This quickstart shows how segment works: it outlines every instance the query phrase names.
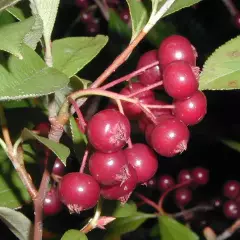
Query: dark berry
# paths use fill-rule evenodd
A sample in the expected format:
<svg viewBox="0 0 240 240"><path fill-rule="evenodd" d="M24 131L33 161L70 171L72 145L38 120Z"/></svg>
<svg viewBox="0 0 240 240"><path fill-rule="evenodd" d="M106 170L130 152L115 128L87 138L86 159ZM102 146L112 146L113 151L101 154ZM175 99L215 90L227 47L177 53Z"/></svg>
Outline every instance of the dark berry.
<svg viewBox="0 0 240 240"><path fill-rule="evenodd" d="M230 201L225 202L223 206L223 212L226 217L232 219L237 219L239 216L239 208L238 204L234 201L232 200L228 200Z"/></svg>
<svg viewBox="0 0 240 240"><path fill-rule="evenodd" d="M129 23L130 19L130 14L129 9L125 8L127 9L123 9L120 13L120 17L125 23Z"/></svg>
<svg viewBox="0 0 240 240"><path fill-rule="evenodd" d="M101 190L101 194L105 199L114 200L119 200L122 202L126 202L128 199L130 195L135 188L137 184L138 181L136 172L134 168L129 164L127 170L128 168L128 179L124 182L121 184L119 184L111 186L102 186Z"/></svg>
<svg viewBox="0 0 240 240"><path fill-rule="evenodd" d="M81 8L87 8L88 6L88 0L76 0L76 5Z"/></svg>
<svg viewBox="0 0 240 240"><path fill-rule="evenodd" d="M240 29L240 14L239 12L236 16L235 14L234 21L236 28Z"/></svg>
<svg viewBox="0 0 240 240"><path fill-rule="evenodd" d="M164 192L170 188L172 188L175 184L175 182L173 178L169 175L164 175L160 176L157 182L158 189L163 192Z"/></svg>
<svg viewBox="0 0 240 240"><path fill-rule="evenodd" d="M194 48L193 48L191 44L185 37L177 35L172 35L172 36L165 38L162 42L158 50L158 57L160 66L163 67L170 63L175 61L182 60L188 63L193 66L197 65L196 64L196 55L197 55Z"/></svg>
<svg viewBox="0 0 240 240"><path fill-rule="evenodd" d="M94 21L87 23L86 28L87 33L92 36L93 36L97 35L100 31L100 26L99 22L95 20L96 21Z"/></svg>
<svg viewBox="0 0 240 240"><path fill-rule="evenodd" d="M240 184L239 182L234 180L231 180L227 182L224 185L223 192L224 196L231 199L235 199L240 193Z"/></svg>
<svg viewBox="0 0 240 240"><path fill-rule="evenodd" d="M148 181L147 181L146 185L147 183L147 187L154 189L157 187L157 182L155 177L153 178Z"/></svg>
<svg viewBox="0 0 240 240"><path fill-rule="evenodd" d="M213 206L216 208L218 208L222 207L223 203L221 199L220 198L216 198L211 201Z"/></svg>
<svg viewBox="0 0 240 240"><path fill-rule="evenodd" d="M58 190L55 188L51 188L46 194L46 196L43 203L43 209L44 215L48 216L57 214L58 213L62 210L62 203L59 196Z"/></svg>
<svg viewBox="0 0 240 240"><path fill-rule="evenodd" d="M52 174L60 176L63 176L65 173L65 167L61 160L58 158L56 158L55 162L52 169Z"/></svg>
<svg viewBox="0 0 240 240"><path fill-rule="evenodd" d="M167 157L172 157L179 153L181 153L187 149L187 146L189 138L189 131L186 125L177 119L175 118L166 118L157 125L153 130L151 134L150 142L155 151L161 155Z"/></svg>
<svg viewBox="0 0 240 240"><path fill-rule="evenodd" d="M192 176L189 170L184 169L180 171L178 175L178 183L182 183L189 182L192 180Z"/></svg>
<svg viewBox="0 0 240 240"><path fill-rule="evenodd" d="M91 12L86 11L82 11L80 14L80 19L82 23L92 23L93 21L93 16Z"/></svg>
<svg viewBox="0 0 240 240"><path fill-rule="evenodd" d="M198 89L199 84L193 71L191 65L186 62L182 61L176 61L171 63L166 66L163 72L163 83L165 91L172 97L176 99L185 99L189 97L195 93Z"/></svg>
<svg viewBox="0 0 240 240"><path fill-rule="evenodd" d="M93 207L97 204L100 194L100 189L99 185L95 179L91 176L83 173L75 172L73 173L69 173L64 176L63 177L60 183L59 188L59 192L62 202L67 206L71 213L72 212L80 213L81 211L89 209Z"/></svg>
<svg viewBox="0 0 240 240"><path fill-rule="evenodd" d="M193 181L196 183L200 185L204 185L208 183L209 179L209 171L207 169L200 167L196 167L198 168L193 169L191 174L192 174Z"/></svg>
<svg viewBox="0 0 240 240"><path fill-rule="evenodd" d="M130 124L128 119L121 113L115 110L109 109L101 111L94 115L91 119L88 124L87 133L89 141L97 150L108 153L115 152L121 149L125 145L129 138L130 134Z"/></svg>
<svg viewBox="0 0 240 240"><path fill-rule="evenodd" d="M128 148L124 150L125 155L129 164L131 164L134 168L136 172L138 178L138 182L143 183L144 183L151 179L155 174L158 168L158 163L157 158L155 154L147 145L139 143L135 144L133 144L132 148Z"/></svg>
<svg viewBox="0 0 240 240"><path fill-rule="evenodd" d="M200 122L206 114L207 112L207 101L205 96L203 92L199 91L195 92L190 98L183 100L178 100L174 102L175 107L173 110L173 114L187 125L194 125Z"/></svg>
<svg viewBox="0 0 240 240"><path fill-rule="evenodd" d="M46 137L47 137L50 130L50 124L47 122L43 122L38 124L37 124L34 129L35 130L39 132L39 135Z"/></svg>
<svg viewBox="0 0 240 240"><path fill-rule="evenodd" d="M116 184L120 182L124 182L127 176L126 175L127 160L122 150L112 153L107 153L97 152L93 153L90 159L89 160L89 169L91 174L100 184L107 185L112 185Z"/></svg>
<svg viewBox="0 0 240 240"><path fill-rule="evenodd" d="M190 189L186 188L180 188L176 190L175 195L175 202L177 206L182 207L183 207L189 203L192 199L192 191Z"/></svg>
<svg viewBox="0 0 240 240"><path fill-rule="evenodd" d="M161 74L159 65L156 65L156 66L146 70L140 75L138 76L139 82L140 82L144 85L148 85L156 83L160 81L161 79ZM157 54L157 50L152 50L143 54L140 58L137 65L137 70L146 66L154 62L158 61Z"/></svg>

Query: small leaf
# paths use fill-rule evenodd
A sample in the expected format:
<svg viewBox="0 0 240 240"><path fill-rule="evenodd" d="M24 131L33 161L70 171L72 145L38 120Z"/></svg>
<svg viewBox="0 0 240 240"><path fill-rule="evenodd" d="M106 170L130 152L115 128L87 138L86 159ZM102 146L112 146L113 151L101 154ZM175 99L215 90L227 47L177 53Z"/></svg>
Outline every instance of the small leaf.
<svg viewBox="0 0 240 240"><path fill-rule="evenodd" d="M112 222L116 219L115 217L107 216L103 216L99 218L97 222L97 227L101 229L105 229L105 226L108 224Z"/></svg>
<svg viewBox="0 0 240 240"><path fill-rule="evenodd" d="M70 229L72 230L67 230L69 231L65 232L61 239L62 240L86 240L88 239L86 235L78 230Z"/></svg>
<svg viewBox="0 0 240 240"><path fill-rule="evenodd" d="M9 7L5 10L7 11L13 16L20 21L23 21L25 18L24 14L22 10L23 9L17 8L19 7L11 6L13 7Z"/></svg>
<svg viewBox="0 0 240 240"><path fill-rule="evenodd" d="M162 240L199 240L199 237L193 232L188 228L178 222L172 218L167 216L160 216L159 219L159 225L160 235Z"/></svg>
<svg viewBox="0 0 240 240"><path fill-rule="evenodd" d="M18 212L9 208L4 207L0 207L0 217L1 221L5 223L15 236L20 240L28 240L31 238L32 232L32 226L33 228L31 221L24 215L20 212Z"/></svg>
<svg viewBox="0 0 240 240"><path fill-rule="evenodd" d="M125 203L124 205L120 203L118 203L118 205L115 210L113 214L114 217L118 218L122 217L126 217L130 216L135 213L137 212L137 207L135 203L133 202L127 202L129 203Z"/></svg>
<svg viewBox="0 0 240 240"><path fill-rule="evenodd" d="M66 165L66 160L70 153L70 151L67 147L60 143L58 143L47 138L43 137L40 136L25 128L22 133L22 137L24 141L27 140L32 140L34 139L39 141L53 152L54 152L57 157Z"/></svg>
<svg viewBox="0 0 240 240"><path fill-rule="evenodd" d="M225 90L240 89L240 52L239 48L240 44L240 36L238 36L223 45L216 50L208 59L205 63L202 72L200 76L200 90Z"/></svg>
<svg viewBox="0 0 240 240"><path fill-rule="evenodd" d="M64 73L69 77L71 77L79 71L95 57L107 43L108 39L106 36L99 35L95 37L71 37L58 40L54 41L52 46L53 50L53 57L54 61L53 66Z"/></svg>
<svg viewBox="0 0 240 240"><path fill-rule="evenodd" d="M0 11L4 10L4 9L8 8L8 7L13 5L20 1L21 0L1 0L0 3Z"/></svg>
<svg viewBox="0 0 240 240"><path fill-rule="evenodd" d="M10 56L6 68L4 65L0 65L0 100L7 100L22 99L31 97L35 97L49 94L54 92L64 87L68 84L69 80L66 75L63 74L56 69L47 67L43 60L31 49L25 46L23 48L23 53L24 59L20 60L14 56Z"/></svg>
<svg viewBox="0 0 240 240"><path fill-rule="evenodd" d="M4 12L0 12L0 28L5 25L8 24L14 23L15 21L14 17L9 13L6 11L2 11Z"/></svg>
<svg viewBox="0 0 240 240"><path fill-rule="evenodd" d="M229 140L226 139L224 139L220 141L230 148L238 152L240 152L240 143L236 141L231 140L227 139Z"/></svg>

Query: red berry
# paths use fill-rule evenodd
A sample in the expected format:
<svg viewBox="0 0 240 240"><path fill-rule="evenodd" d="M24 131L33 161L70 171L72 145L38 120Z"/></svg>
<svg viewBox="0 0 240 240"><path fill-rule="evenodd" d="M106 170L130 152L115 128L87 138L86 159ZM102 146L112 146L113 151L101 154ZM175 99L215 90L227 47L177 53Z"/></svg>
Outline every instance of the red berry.
<svg viewBox="0 0 240 240"><path fill-rule="evenodd" d="M94 36L99 33L100 29L100 25L98 21L92 21L88 23L87 22L86 29L87 33L92 36Z"/></svg>
<svg viewBox="0 0 240 240"><path fill-rule="evenodd" d="M76 0L76 5L79 7L83 8L87 8L88 6L88 0Z"/></svg>
<svg viewBox="0 0 240 240"><path fill-rule="evenodd" d="M62 210L62 203L59 196L58 190L55 188L51 188L47 193L43 203L43 209L44 215L48 216L57 214L58 213Z"/></svg>
<svg viewBox="0 0 240 240"><path fill-rule="evenodd" d="M124 150L125 155L129 164L131 164L134 168L136 172L138 178L138 182L143 183L144 183L151 179L155 174L158 168L158 163L157 158L155 154L147 145L139 143L135 144L133 144L132 148L128 148Z"/></svg>
<svg viewBox="0 0 240 240"><path fill-rule="evenodd" d="M147 125L152 123L150 119L144 114L143 114L139 117L138 122L138 126L140 130L144 133L147 127Z"/></svg>
<svg viewBox="0 0 240 240"><path fill-rule="evenodd" d="M147 187L152 188L152 189L156 188L157 184L156 178L153 178L148 181L147 182Z"/></svg>
<svg viewBox="0 0 240 240"><path fill-rule="evenodd" d="M58 158L56 158L55 162L52 169L52 174L60 176L63 176L65 173L65 167L61 160Z"/></svg>
<svg viewBox="0 0 240 240"><path fill-rule="evenodd" d="M99 185L95 179L91 176L86 174L77 172L72 172L74 173L69 173L64 176L63 177L60 183L59 188L59 193L62 201L69 209L72 212L80 213L81 211L89 209L93 207L97 204L100 194L100 189Z"/></svg>
<svg viewBox="0 0 240 240"><path fill-rule="evenodd" d="M166 66L166 67L163 72L163 83L165 91L172 97L176 99L185 99L189 97L195 93L198 89L199 84L193 71L191 65L190 66L187 62L181 61L175 61Z"/></svg>
<svg viewBox="0 0 240 240"><path fill-rule="evenodd" d="M39 133L39 135L46 137L47 137L50 130L50 124L47 122L42 122L36 125L34 130L38 131Z"/></svg>
<svg viewBox="0 0 240 240"><path fill-rule="evenodd" d="M189 170L184 169L180 171L178 175L178 183L190 182L192 180L192 176Z"/></svg>
<svg viewBox="0 0 240 240"><path fill-rule="evenodd" d="M115 110L109 109L101 111L94 115L89 122L88 125L87 133L89 141L94 147L96 149L102 152L110 153L115 152L121 149L126 143L129 138L130 134L130 124L128 119L121 113Z"/></svg>
<svg viewBox="0 0 240 240"><path fill-rule="evenodd" d="M163 192L164 192L170 188L172 188L175 184L175 182L173 178L169 175L163 175L161 176L160 176L157 183L158 187L159 190Z"/></svg>
<svg viewBox="0 0 240 240"><path fill-rule="evenodd" d="M237 219L239 216L239 207L235 201L231 200L230 200L226 202L225 202L223 206L223 212L226 217L232 219Z"/></svg>
<svg viewBox="0 0 240 240"><path fill-rule="evenodd" d="M124 111L124 112L128 118L133 119L137 118L141 115L142 111L141 107L138 105L133 103L125 102L123 100L122 104ZM140 103L148 104L152 103L155 99L155 97L153 91L149 90L148 90L133 96L136 98L138 98ZM145 86L140 83L132 83L132 84L127 86L120 91L120 94L124 95L128 95L140 90L141 89L145 87Z"/></svg>
<svg viewBox="0 0 240 240"><path fill-rule="evenodd" d="M107 185L112 185L116 184L120 182L124 182L127 176L126 175L127 160L122 150L113 153L109 153L95 152L91 157L89 161L89 169L91 174L100 184Z"/></svg>
<svg viewBox="0 0 240 240"><path fill-rule="evenodd" d="M125 23L129 23L130 19L130 14L129 9L125 8L127 9L123 9L120 13L120 17Z"/></svg>
<svg viewBox="0 0 240 240"><path fill-rule="evenodd" d="M167 157L172 157L179 153L181 153L188 148L187 147L187 146L189 138L189 131L186 125L177 119L175 118L167 118L163 120L153 129L153 130L151 134L150 142L155 151L161 155Z"/></svg>
<svg viewBox="0 0 240 240"><path fill-rule="evenodd" d="M93 21L93 16L91 12L86 11L82 11L80 14L80 19L82 23L92 23Z"/></svg>
<svg viewBox="0 0 240 240"><path fill-rule="evenodd" d="M192 199L192 191L190 189L186 188L180 188L176 190L175 195L175 202L177 206L182 207L183 207L189 203Z"/></svg>
<svg viewBox="0 0 240 240"><path fill-rule="evenodd" d="M158 50L158 55L159 63L161 67L164 67L170 63L175 61L182 60L189 63L190 65L195 66L196 64L196 55L197 55L189 40L182 36L176 35L172 35L172 36L165 38L162 42Z"/></svg>
<svg viewBox="0 0 240 240"><path fill-rule="evenodd" d="M129 164L127 168L128 170L128 178L124 183L111 186L102 186L101 193L101 194L105 199L114 200L119 200L123 202L126 202L128 199L130 195L135 188L137 184L138 181L136 172L134 168Z"/></svg>
<svg viewBox="0 0 240 240"><path fill-rule="evenodd" d="M234 18L234 22L236 27L239 29L240 29L240 13L238 13Z"/></svg>
<svg viewBox="0 0 240 240"><path fill-rule="evenodd" d="M194 125L200 122L206 114L207 112L207 101L205 96L203 92L199 91L195 92L190 98L183 100L178 100L174 102L175 107L173 110L173 114L187 125Z"/></svg>
<svg viewBox="0 0 240 240"><path fill-rule="evenodd" d="M234 180L229 180L231 181L226 182L224 185L223 193L225 197L232 199L234 199L239 195L240 191L240 186L239 182Z"/></svg>
<svg viewBox="0 0 240 240"><path fill-rule="evenodd" d="M161 74L159 65L156 65L156 66L144 71L141 75L138 76L139 82L140 82L144 85L148 85L156 83L160 81L161 79ZM152 50L143 54L140 58L137 65L137 70L146 66L154 62L158 61L157 54L157 50Z"/></svg>
<svg viewBox="0 0 240 240"><path fill-rule="evenodd" d="M204 185L208 183L209 179L209 171L207 169L200 167L198 167L192 170L192 177L194 182L200 185Z"/></svg>

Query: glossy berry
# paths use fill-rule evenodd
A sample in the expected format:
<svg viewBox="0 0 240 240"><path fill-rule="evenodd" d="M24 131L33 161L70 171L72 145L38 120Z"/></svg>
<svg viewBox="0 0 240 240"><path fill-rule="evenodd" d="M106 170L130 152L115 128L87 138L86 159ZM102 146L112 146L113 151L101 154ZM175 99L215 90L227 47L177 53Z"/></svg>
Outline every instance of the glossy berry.
<svg viewBox="0 0 240 240"><path fill-rule="evenodd" d="M164 192L170 188L172 188L175 184L175 182L173 178L169 175L164 175L160 176L157 182L158 189L163 192Z"/></svg>
<svg viewBox="0 0 240 240"><path fill-rule="evenodd" d="M189 170L185 169L184 169L180 171L178 175L178 183L182 183L189 182L192 180L192 176Z"/></svg>
<svg viewBox="0 0 240 240"><path fill-rule="evenodd" d="M178 100L174 102L175 107L173 110L173 114L187 125L194 125L198 123L203 119L207 112L207 101L205 96L203 92L199 91L196 91L190 98L183 100Z"/></svg>
<svg viewBox="0 0 240 240"><path fill-rule="evenodd" d="M237 219L239 216L239 208L238 204L234 201L232 200L228 200L230 201L225 202L223 206L223 212L226 217L232 219Z"/></svg>
<svg viewBox="0 0 240 240"><path fill-rule="evenodd" d="M88 124L87 133L89 142L93 145L95 149L99 150L99 151L108 153L115 152L121 149L126 143L129 138L130 134L130 124L128 119L121 113L115 110L109 109L101 111L94 115L91 119Z"/></svg>
<svg viewBox="0 0 240 240"><path fill-rule="evenodd" d="M128 8L124 9L120 12L120 17L125 23L129 23L130 19L130 13Z"/></svg>
<svg viewBox="0 0 240 240"><path fill-rule="evenodd" d="M204 185L208 183L209 179L209 171L207 169L200 167L196 167L198 168L193 169L191 175L192 173L192 177L195 184L196 183L200 185Z"/></svg>
<svg viewBox="0 0 240 240"><path fill-rule="evenodd" d="M80 19L82 23L92 23L93 21L93 16L91 12L86 11L82 11L80 14Z"/></svg>
<svg viewBox="0 0 240 240"><path fill-rule="evenodd" d="M152 146L151 139L152 136L152 132L156 126L154 125L156 124L150 123L152 124L148 124L146 127L145 132L145 139L147 143L151 146Z"/></svg>
<svg viewBox="0 0 240 240"><path fill-rule="evenodd" d="M59 196L58 190L55 188L51 188L46 194L46 196L43 203L43 209L44 215L49 216L54 215L58 213L62 210L62 203Z"/></svg>
<svg viewBox="0 0 240 240"><path fill-rule="evenodd" d="M87 33L92 36L93 36L97 35L100 31L100 25L98 21L94 21L87 23L86 28Z"/></svg>
<svg viewBox="0 0 240 240"><path fill-rule="evenodd" d="M89 209L93 207L97 204L100 194L100 189L99 185L95 179L91 176L86 174L77 172L72 172L74 173L69 173L64 176L63 177L59 185L59 191L60 197L63 203L67 206L71 213L72 212L80 213L81 211Z"/></svg>
<svg viewBox="0 0 240 240"><path fill-rule="evenodd" d="M224 196L231 199L235 199L240 193L240 184L239 182L234 180L231 180L227 182L224 185L223 192Z"/></svg>
<svg viewBox="0 0 240 240"><path fill-rule="evenodd" d="M111 186L102 186L101 190L101 194L105 199L114 200L119 200L123 202L126 202L128 199L130 195L135 188L137 184L138 181L136 172L134 168L129 164L127 169L129 170L128 174L128 178L124 183Z"/></svg>
<svg viewBox="0 0 240 240"><path fill-rule="evenodd" d="M89 169L91 174L100 184L107 185L113 185L124 181L127 177L126 175L127 159L124 154L122 150L112 153L107 153L97 152L93 153L89 160Z"/></svg>
<svg viewBox="0 0 240 240"><path fill-rule="evenodd" d="M182 207L183 207L189 203L192 199L192 191L190 189L186 188L180 188L176 190L175 195L175 202L177 206Z"/></svg>
<svg viewBox="0 0 240 240"><path fill-rule="evenodd" d="M147 145L139 143L135 144L133 144L132 148L128 148L124 150L124 153L127 159L128 163L132 165L134 168L136 172L138 178L138 182L140 183L144 183L151 179L155 174L158 168L158 162L157 158L155 154Z"/></svg>
<svg viewBox="0 0 240 240"><path fill-rule="evenodd" d="M161 155L167 157L172 157L179 153L181 153L187 149L187 146L189 138L189 131L186 125L177 119L175 118L166 118L157 125L153 130L151 134L150 142L155 151Z"/></svg>
<svg viewBox="0 0 240 240"><path fill-rule="evenodd" d="M60 176L63 176L65 173L65 167L61 160L57 158L56 159L52 169L52 174Z"/></svg>
<svg viewBox="0 0 240 240"><path fill-rule="evenodd" d="M147 180L147 184L146 182L148 188L155 189L157 186L157 182L155 177L153 178L148 181Z"/></svg>
<svg viewBox="0 0 240 240"><path fill-rule="evenodd" d="M76 0L76 5L81 8L87 8L88 6L88 0Z"/></svg>
<svg viewBox="0 0 240 240"><path fill-rule="evenodd" d="M234 18L234 23L236 27L236 28L240 29L240 13L238 13Z"/></svg>
<svg viewBox="0 0 240 240"><path fill-rule="evenodd" d="M142 111L141 107L138 105L133 103L125 102L123 100L122 104L124 111L124 112L128 118L132 119L136 119L137 118L141 115ZM155 99L155 97L153 92L154 91L148 90L133 96L136 98L138 98L140 103L149 104L151 104ZM128 96L126 95L128 95L140 90L141 89L145 87L145 86L140 83L132 83L132 84L127 86L120 91L120 94Z"/></svg>
<svg viewBox="0 0 240 240"><path fill-rule="evenodd" d="M221 199L220 198L216 198L211 201L213 206L216 208L218 208L222 207L223 203Z"/></svg>
<svg viewBox="0 0 240 240"><path fill-rule="evenodd" d="M172 36L165 38L162 42L158 50L158 55L159 63L161 67L165 67L167 65L172 62L181 60L186 62L190 64L191 66L195 66L196 64L196 55L197 55L194 49L191 44L185 37L177 35L172 35Z"/></svg>
<svg viewBox="0 0 240 240"><path fill-rule="evenodd" d="M185 99L189 97L195 93L198 89L198 81L192 69L191 65L186 62L182 61L175 61L166 66L163 72L163 83L165 91L167 92L169 96L173 97L175 99Z"/></svg>
<svg viewBox="0 0 240 240"><path fill-rule="evenodd" d="M156 66L146 70L141 74L138 77L139 82L140 82L144 85L148 85L156 83L160 81L161 79L161 74L159 65L156 65ZM158 61L157 54L157 50L152 50L143 54L140 58L137 65L137 70L155 62Z"/></svg>

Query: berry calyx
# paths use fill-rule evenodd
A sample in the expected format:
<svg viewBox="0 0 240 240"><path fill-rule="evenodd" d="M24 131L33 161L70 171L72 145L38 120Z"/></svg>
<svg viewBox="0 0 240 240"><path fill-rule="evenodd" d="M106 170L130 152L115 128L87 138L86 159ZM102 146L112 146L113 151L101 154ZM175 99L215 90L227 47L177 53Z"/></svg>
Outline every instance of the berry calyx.
<svg viewBox="0 0 240 240"><path fill-rule="evenodd" d="M139 82L143 84L144 85L150 85L159 82L161 79L161 74L159 65L156 65L156 66L146 70L140 75L138 77ZM157 54L157 50L152 50L143 54L140 58L137 65L137 70L146 66L154 62L158 61Z"/></svg>
<svg viewBox="0 0 240 240"><path fill-rule="evenodd" d="M163 71L163 82L164 88L168 95L176 99L185 99L189 97L195 93L198 89L199 84L194 73L192 69L192 67L189 63L182 61L176 61L167 65Z"/></svg>
<svg viewBox="0 0 240 240"><path fill-rule="evenodd" d="M52 187L46 194L46 196L43 202L43 209L44 215L49 216L54 215L58 213L62 210L62 203L60 199L59 194L57 189Z"/></svg>
<svg viewBox="0 0 240 240"><path fill-rule="evenodd" d="M187 146L189 138L189 131L186 125L177 119L175 118L167 118L163 120L152 130L150 141L150 142L155 151L161 155L167 157L172 157L179 153L181 153L187 149Z"/></svg>
<svg viewBox="0 0 240 240"><path fill-rule="evenodd" d="M81 211L89 209L95 206L97 203L100 196L100 189L99 185L95 179L91 176L86 174L77 172L72 172L74 173L69 173L64 176L63 177L59 185L59 192L61 200L68 208L70 212L80 213Z"/></svg>
<svg viewBox="0 0 240 240"><path fill-rule="evenodd" d="M102 152L109 153L118 151L125 145L129 138L130 134L130 124L128 119L121 113L115 110L111 109L107 109L102 111L101 111L94 115L88 123L87 132L89 142L93 145L94 148Z"/></svg>
<svg viewBox="0 0 240 240"><path fill-rule="evenodd" d="M239 182L234 180L231 180L227 182L224 185L223 192L224 196L228 198L233 199L237 198L237 197L240 193L240 184Z"/></svg>
<svg viewBox="0 0 240 240"><path fill-rule="evenodd" d="M196 55L197 55L189 40L182 36L178 35L173 35L164 39L161 44L158 50L158 55L159 63L161 67L165 67L167 65L172 62L181 60L186 62L190 64L191 66L195 66L196 64Z"/></svg>
<svg viewBox="0 0 240 240"><path fill-rule="evenodd" d="M112 153L107 153L97 152L93 153L89 160L89 169L91 174L100 184L107 185L112 185L123 182L128 178L127 173L126 166L127 168L127 159L125 155L122 150Z"/></svg>
<svg viewBox="0 0 240 240"><path fill-rule="evenodd" d="M207 101L205 96L203 92L199 91L196 91L190 98L183 100L178 100L174 102L175 109L174 107L173 112L173 114L187 125L194 125L200 122L206 114L207 112Z"/></svg>
<svg viewBox="0 0 240 240"><path fill-rule="evenodd" d="M186 188L180 188L176 190L175 195L175 202L177 206L182 207L183 207L189 203L192 199L192 191L190 189Z"/></svg>
<svg viewBox="0 0 240 240"><path fill-rule="evenodd" d="M198 167L192 170L192 177L194 182L200 185L204 185L208 183L209 179L209 171L207 169L200 167Z"/></svg>
<svg viewBox="0 0 240 240"><path fill-rule="evenodd" d="M52 174L60 176L63 176L65 173L65 167L61 160L58 158L56 158L55 162L52 169Z"/></svg>
<svg viewBox="0 0 240 240"><path fill-rule="evenodd" d="M133 144L131 148L124 149L124 153L127 159L128 163L132 165L136 172L138 178L138 182L140 183L144 183L151 179L155 174L158 168L158 163L157 158L155 154L147 145L139 143L135 144Z"/></svg>
<svg viewBox="0 0 240 240"><path fill-rule="evenodd" d="M185 169L184 169L180 171L178 175L178 183L182 183L189 182L192 180L192 176L189 170Z"/></svg>
<svg viewBox="0 0 240 240"><path fill-rule="evenodd" d="M232 200L228 200L230 201L225 202L223 206L223 212L226 217L232 219L237 219L239 216L239 208L238 204L234 201Z"/></svg>
<svg viewBox="0 0 240 240"><path fill-rule="evenodd" d="M158 189L163 192L164 192L170 188L171 188L175 185L175 181L174 181L173 177L172 177L169 175L164 175L160 176L157 182Z"/></svg>

